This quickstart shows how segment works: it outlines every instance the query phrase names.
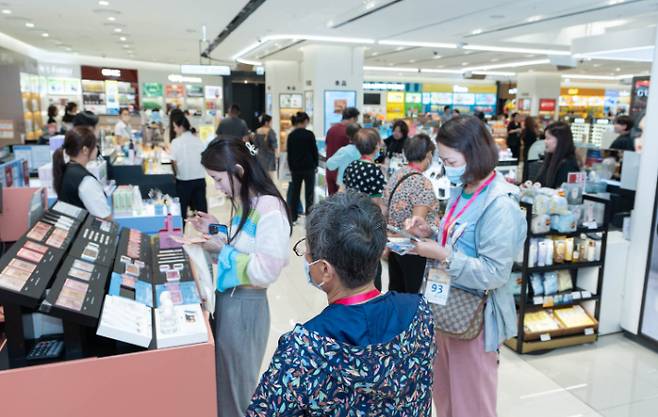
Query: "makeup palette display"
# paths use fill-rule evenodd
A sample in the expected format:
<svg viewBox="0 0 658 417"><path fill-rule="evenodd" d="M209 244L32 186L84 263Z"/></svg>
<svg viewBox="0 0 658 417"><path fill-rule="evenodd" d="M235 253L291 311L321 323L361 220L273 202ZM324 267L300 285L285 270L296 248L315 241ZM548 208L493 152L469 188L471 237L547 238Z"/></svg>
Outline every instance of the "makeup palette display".
<svg viewBox="0 0 658 417"><path fill-rule="evenodd" d="M192 271L190 270L189 261L186 255L183 248L175 248L171 249L156 249L156 253L153 259L153 269L154 277L153 281L155 285L167 284L180 282L193 281Z"/></svg>

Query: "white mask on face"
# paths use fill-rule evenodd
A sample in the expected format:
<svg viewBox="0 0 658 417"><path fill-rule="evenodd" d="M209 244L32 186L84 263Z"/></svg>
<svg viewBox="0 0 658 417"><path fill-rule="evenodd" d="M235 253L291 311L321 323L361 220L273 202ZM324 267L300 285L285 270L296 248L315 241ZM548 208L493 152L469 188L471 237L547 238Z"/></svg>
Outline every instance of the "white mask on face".
<svg viewBox="0 0 658 417"><path fill-rule="evenodd" d="M313 280L310 271L310 267L316 263L320 261L321 260L317 260L311 263L309 263L305 258L303 259L304 265L304 272L309 284L319 289L322 289L323 284L324 286L324 281L319 284L316 284Z"/></svg>

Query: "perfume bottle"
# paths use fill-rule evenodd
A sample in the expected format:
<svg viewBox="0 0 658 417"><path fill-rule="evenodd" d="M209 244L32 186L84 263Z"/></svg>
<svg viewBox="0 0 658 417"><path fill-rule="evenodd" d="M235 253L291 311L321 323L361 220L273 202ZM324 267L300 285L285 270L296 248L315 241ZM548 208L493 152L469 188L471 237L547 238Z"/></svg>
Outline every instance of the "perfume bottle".
<svg viewBox="0 0 658 417"><path fill-rule="evenodd" d="M160 296L160 332L163 334L172 334L178 332L178 321L172 300L169 291L163 291Z"/></svg>

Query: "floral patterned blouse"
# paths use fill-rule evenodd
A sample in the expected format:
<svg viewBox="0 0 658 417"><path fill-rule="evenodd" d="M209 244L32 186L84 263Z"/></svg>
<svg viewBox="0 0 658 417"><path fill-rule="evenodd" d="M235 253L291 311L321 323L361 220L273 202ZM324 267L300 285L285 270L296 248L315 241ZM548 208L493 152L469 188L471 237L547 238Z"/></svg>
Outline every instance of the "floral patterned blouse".
<svg viewBox="0 0 658 417"><path fill-rule="evenodd" d="M391 192L401 179L407 175L416 171L409 167L405 166L396 171L390 178L385 188L384 201L390 208L388 215L388 224L401 228L404 228L404 221L412 217L413 213L413 208L417 206L427 206L429 210L425 220L431 225L439 226L439 216L438 218L439 207L439 203L433 189L431 181L421 174L409 176L398 186L393 196L393 201L388 202L391 198Z"/></svg>
<svg viewBox="0 0 658 417"><path fill-rule="evenodd" d="M433 372L433 361L435 356L434 329L432 314L427 302L422 299L415 317L408 328L389 342L362 347L343 344L298 325L289 333L282 336L269 368L263 375L247 412L247 416L383 416L418 417L431 415Z"/></svg>

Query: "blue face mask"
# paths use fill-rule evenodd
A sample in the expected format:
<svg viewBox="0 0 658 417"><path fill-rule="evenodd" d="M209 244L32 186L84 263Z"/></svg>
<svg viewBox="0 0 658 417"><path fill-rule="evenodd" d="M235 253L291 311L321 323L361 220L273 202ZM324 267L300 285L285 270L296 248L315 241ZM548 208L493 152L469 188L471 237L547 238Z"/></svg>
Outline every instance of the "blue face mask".
<svg viewBox="0 0 658 417"><path fill-rule="evenodd" d="M303 261L304 265L304 269L305 275L309 284L319 289L321 289L324 284L324 282L317 284L314 282L311 276L310 269L311 266L316 263L320 261L319 260L313 261L315 262L309 263L304 257Z"/></svg>
<svg viewBox="0 0 658 417"><path fill-rule="evenodd" d="M450 181L452 183L458 186L464 185L463 184L462 178L465 172L466 168L466 164L462 165L464 166L458 167L451 167L444 165L446 176Z"/></svg>

